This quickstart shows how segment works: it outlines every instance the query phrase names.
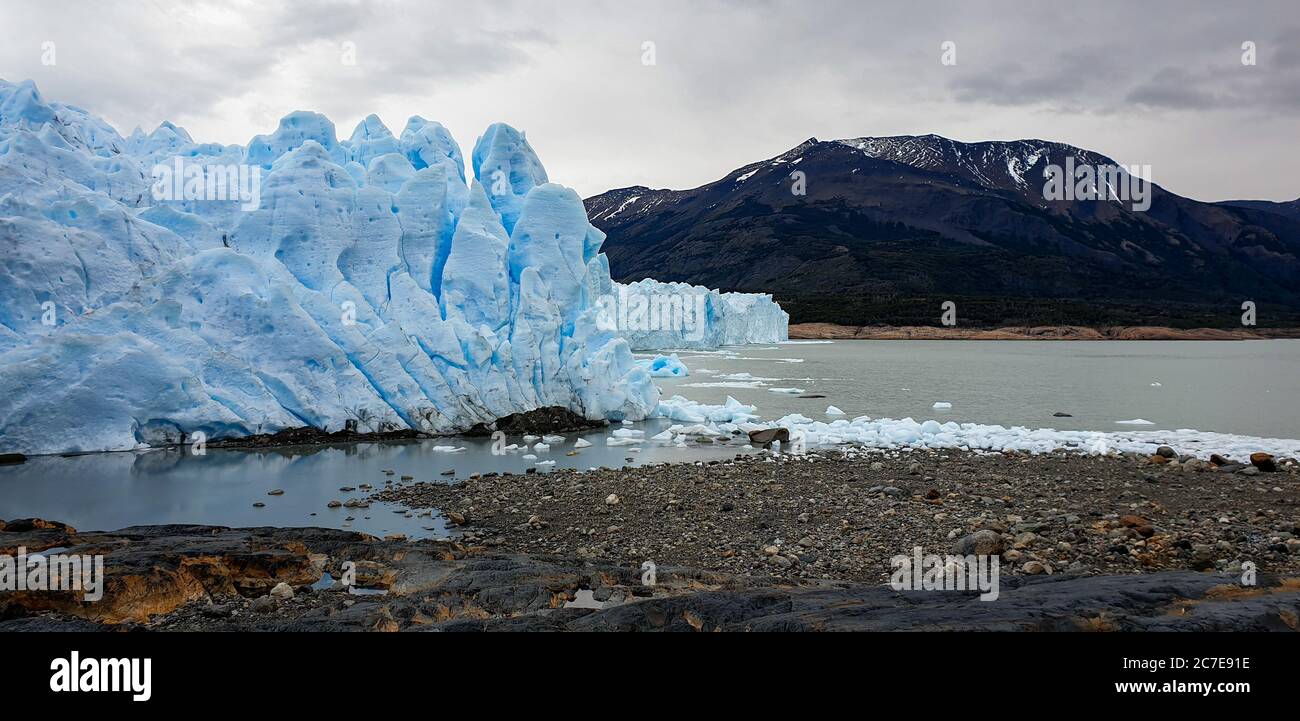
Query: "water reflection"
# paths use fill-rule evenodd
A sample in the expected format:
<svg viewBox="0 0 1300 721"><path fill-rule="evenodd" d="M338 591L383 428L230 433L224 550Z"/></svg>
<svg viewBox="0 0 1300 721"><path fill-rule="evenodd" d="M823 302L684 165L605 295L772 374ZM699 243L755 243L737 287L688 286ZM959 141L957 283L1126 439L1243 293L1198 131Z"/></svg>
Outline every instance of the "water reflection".
<svg viewBox="0 0 1300 721"><path fill-rule="evenodd" d="M299 446L250 450L208 448L202 456L183 448L138 452L36 457L21 465L0 467L0 519L36 516L63 521L81 530L113 530L137 524L192 523L232 526L317 526L353 529L377 535L404 534L410 537L445 537L449 532L438 514L423 516L392 504L374 503L368 508L326 507L331 502L365 498L364 483L376 488L415 481L454 482L476 473L523 473L531 467L544 474L556 468L622 467L648 463L704 460L729 457L741 451L742 441L716 446L677 448L646 442L637 447L605 445L610 429L564 434L566 440L545 452L524 450L493 456L489 438L445 438L429 440ZM668 423L658 420L636 425L651 436ZM568 456L580 436L593 444ZM449 446L465 449L455 454L433 450ZM508 443L525 444L521 437L511 436ZM554 466L536 466L538 461L554 461ZM267 495L278 488L284 495Z"/></svg>

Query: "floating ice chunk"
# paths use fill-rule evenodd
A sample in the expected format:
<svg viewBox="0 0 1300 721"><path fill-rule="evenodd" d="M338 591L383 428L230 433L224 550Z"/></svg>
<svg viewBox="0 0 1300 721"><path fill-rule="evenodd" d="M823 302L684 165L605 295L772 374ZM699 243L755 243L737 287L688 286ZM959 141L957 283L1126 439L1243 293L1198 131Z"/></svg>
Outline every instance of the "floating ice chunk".
<svg viewBox="0 0 1300 721"><path fill-rule="evenodd" d="M542 439L543 443L550 445L554 445L563 443L567 440L565 436L561 435L547 434L549 435L544 435Z"/></svg>
<svg viewBox="0 0 1300 721"><path fill-rule="evenodd" d="M438 445L440 446L434 446L430 449L434 452L447 453L457 453L467 451L466 447L446 446Z"/></svg>
<svg viewBox="0 0 1300 721"><path fill-rule="evenodd" d="M557 464L555 460L542 460L544 461L539 461L534 465L539 466L549 466Z"/></svg>
<svg viewBox="0 0 1300 721"><path fill-rule="evenodd" d="M620 446L637 444L643 442L643 438L633 437L615 437L611 436L606 439L606 446Z"/></svg>
<svg viewBox="0 0 1300 721"><path fill-rule="evenodd" d="M574 444L574 448L584 448L591 447L593 444L585 439L583 438L578 438Z"/></svg>
<svg viewBox="0 0 1300 721"><path fill-rule="evenodd" d="M540 440L540 437L536 435L527 434L523 436L523 441L530 444L536 441Z"/></svg>
<svg viewBox="0 0 1300 721"><path fill-rule="evenodd" d="M824 413L827 415L845 415L844 411L833 405L829 405Z"/></svg>
<svg viewBox="0 0 1300 721"><path fill-rule="evenodd" d="M940 401L941 402L935 402L932 407L934 409L952 409L952 403Z"/></svg>
<svg viewBox="0 0 1300 721"><path fill-rule="evenodd" d="M538 443L533 446L534 451L539 453L550 452L550 445L543 443Z"/></svg>
<svg viewBox="0 0 1300 721"><path fill-rule="evenodd" d="M651 437L650 440L660 442L671 441L675 434L669 430L665 430Z"/></svg>
<svg viewBox="0 0 1300 721"><path fill-rule="evenodd" d="M644 430L624 428L620 428L613 431L611 435L618 438L625 438L644 437Z"/></svg>
<svg viewBox="0 0 1300 721"><path fill-rule="evenodd" d="M1158 382L1153 382L1149 385L1152 387L1162 387L1162 383Z"/></svg>
<svg viewBox="0 0 1300 721"><path fill-rule="evenodd" d="M940 424L933 420L928 420L921 424L920 430L923 435L935 435L940 433L942 429Z"/></svg>
<svg viewBox="0 0 1300 721"><path fill-rule="evenodd" d="M656 378L677 377L684 377L690 375L687 367L680 359L677 354L666 355L657 355L652 359L641 359L636 362L648 371L651 376Z"/></svg>
<svg viewBox="0 0 1300 721"><path fill-rule="evenodd" d="M1140 418L1135 419L1115 421L1116 424L1125 425L1154 425L1154 422Z"/></svg>
<svg viewBox="0 0 1300 721"><path fill-rule="evenodd" d="M795 395L804 393L805 389L791 387L787 388L783 387L782 388L775 387L767 389L771 392L775 393Z"/></svg>
<svg viewBox="0 0 1300 721"><path fill-rule="evenodd" d="M535 455L530 453L531 454L526 454L520 457L527 460L534 460L538 458L539 457Z"/></svg>
<svg viewBox="0 0 1300 721"><path fill-rule="evenodd" d="M723 405L709 405L696 402L678 395L666 399L661 399L654 415L685 423L705 423L709 422L720 423L743 423L757 418L755 406L742 404L729 395Z"/></svg>

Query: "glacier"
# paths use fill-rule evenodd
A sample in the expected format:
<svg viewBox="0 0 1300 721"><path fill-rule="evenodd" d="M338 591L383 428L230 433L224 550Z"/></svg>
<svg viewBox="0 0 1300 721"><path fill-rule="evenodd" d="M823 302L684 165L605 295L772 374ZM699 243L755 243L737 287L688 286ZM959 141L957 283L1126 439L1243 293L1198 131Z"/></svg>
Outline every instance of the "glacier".
<svg viewBox="0 0 1300 721"><path fill-rule="evenodd" d="M772 298L771 294L729 292L678 282L661 282L651 278L631 283L614 283L598 301L598 318L604 328L616 328L635 350L681 349L686 350L702 350L731 345L779 343L788 340L788 315Z"/></svg>
<svg viewBox="0 0 1300 721"><path fill-rule="evenodd" d="M559 405L592 420L638 420L654 412L659 392L618 331L601 322L597 298L613 290L601 232L590 224L578 193L552 182L522 132L502 123L487 128L467 160L444 126L415 115L396 136L373 114L342 141L328 117L297 111L243 146L197 142L171 122L124 137L89 111L45 99L33 82L0 82L0 399L0 451L33 454L132 449L202 438L219 439L307 426L325 430L456 432L521 411ZM220 169L236 171L230 198L213 190L227 181ZM175 169L182 179L164 186L159 168Z"/></svg>

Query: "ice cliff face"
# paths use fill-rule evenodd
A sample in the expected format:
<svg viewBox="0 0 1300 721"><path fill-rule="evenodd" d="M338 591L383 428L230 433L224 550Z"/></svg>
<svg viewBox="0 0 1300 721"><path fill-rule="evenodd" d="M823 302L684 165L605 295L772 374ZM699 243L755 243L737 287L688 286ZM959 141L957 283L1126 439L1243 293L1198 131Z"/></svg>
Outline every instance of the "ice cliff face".
<svg viewBox="0 0 1300 721"><path fill-rule="evenodd" d="M179 441L202 431L209 440L306 425L334 431L355 420L358 431L415 428L432 433L454 432L513 413L545 406L564 406L592 419L640 419L654 410L658 392L619 334L599 323L596 296L610 287L608 264L599 250L605 236L589 224L577 193L552 183L522 133L498 123L474 147L469 182L460 149L442 125L414 116L396 137L374 116L367 117L346 140L338 140L332 121L315 113L295 112L245 146L198 143L172 124L124 137L85 110L45 100L32 83L0 83L0 452L43 453L119 449ZM209 199L215 166L239 170L231 187L256 190L252 198ZM175 170L181 181L161 187L158 168ZM192 178L208 179L207 192L188 193Z"/></svg>
<svg viewBox="0 0 1300 721"><path fill-rule="evenodd" d="M768 293L723 293L705 287L676 282L664 283L649 278L630 284L614 284L598 301L599 311L598 318L603 326L617 327L635 350L676 349L707 349L725 345L780 342L788 339L788 316Z"/></svg>

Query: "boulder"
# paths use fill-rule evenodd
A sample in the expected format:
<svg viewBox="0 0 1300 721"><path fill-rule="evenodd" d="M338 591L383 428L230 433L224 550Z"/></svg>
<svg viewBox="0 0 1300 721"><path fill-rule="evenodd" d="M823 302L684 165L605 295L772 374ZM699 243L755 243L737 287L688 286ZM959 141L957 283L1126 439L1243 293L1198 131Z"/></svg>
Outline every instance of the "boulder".
<svg viewBox="0 0 1300 721"><path fill-rule="evenodd" d="M984 529L963 537L954 544L953 551L958 555L1000 555L1004 549L1004 545L1001 535L992 530Z"/></svg>
<svg viewBox="0 0 1300 721"><path fill-rule="evenodd" d="M749 431L749 439L752 444L764 447L768 447L775 441L779 441L783 443L789 442L790 438L789 430L785 428L776 428Z"/></svg>
<svg viewBox="0 0 1300 721"><path fill-rule="evenodd" d="M1264 472L1277 472L1277 466L1273 456L1267 453L1261 452L1257 452L1250 455L1250 461L1253 466Z"/></svg>

